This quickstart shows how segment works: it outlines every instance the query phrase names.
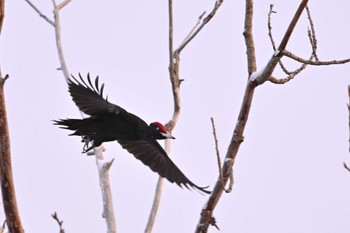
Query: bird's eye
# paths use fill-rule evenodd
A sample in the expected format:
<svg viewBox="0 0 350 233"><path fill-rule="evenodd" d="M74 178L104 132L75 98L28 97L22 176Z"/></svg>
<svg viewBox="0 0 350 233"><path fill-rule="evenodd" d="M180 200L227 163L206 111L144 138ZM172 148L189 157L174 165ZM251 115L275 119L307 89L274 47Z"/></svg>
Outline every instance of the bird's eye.
<svg viewBox="0 0 350 233"><path fill-rule="evenodd" d="M156 130L159 131L160 129L161 128L157 127Z"/></svg>

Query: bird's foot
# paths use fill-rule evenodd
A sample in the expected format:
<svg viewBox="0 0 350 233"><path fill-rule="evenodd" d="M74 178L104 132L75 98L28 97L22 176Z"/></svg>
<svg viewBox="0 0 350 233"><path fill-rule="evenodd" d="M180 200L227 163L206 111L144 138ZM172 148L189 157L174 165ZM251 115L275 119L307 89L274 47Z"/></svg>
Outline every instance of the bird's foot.
<svg viewBox="0 0 350 233"><path fill-rule="evenodd" d="M88 136L83 136L82 138L82 142L84 142L83 150L82 153L86 153L91 150L95 147L94 145L90 146L89 145L90 141L91 142Z"/></svg>

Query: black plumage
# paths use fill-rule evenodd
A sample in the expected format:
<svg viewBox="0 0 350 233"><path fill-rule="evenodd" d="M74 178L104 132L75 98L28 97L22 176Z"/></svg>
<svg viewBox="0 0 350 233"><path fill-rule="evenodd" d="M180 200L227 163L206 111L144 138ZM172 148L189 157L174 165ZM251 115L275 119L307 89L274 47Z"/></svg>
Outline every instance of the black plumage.
<svg viewBox="0 0 350 233"><path fill-rule="evenodd" d="M56 125L60 125L62 128L74 131L71 135L81 136L84 142L83 153L86 153L95 147L99 146L104 142L117 140L121 146L143 163L151 168L151 170L158 173L162 177L168 179L171 183L175 183L181 187L183 185L188 188L191 187L199 190L205 193L211 193L205 189L208 187L199 187L189 180L171 160L164 150L156 140L169 138L174 139L167 131L165 127L159 122L154 122L149 125L139 117L129 112L117 105L110 103L107 98L103 97L104 84L100 85L98 76L93 84L88 74L87 82L79 75L80 81L73 77L69 81L69 92L74 102L82 112L91 116L83 119L65 119L54 121Z"/></svg>

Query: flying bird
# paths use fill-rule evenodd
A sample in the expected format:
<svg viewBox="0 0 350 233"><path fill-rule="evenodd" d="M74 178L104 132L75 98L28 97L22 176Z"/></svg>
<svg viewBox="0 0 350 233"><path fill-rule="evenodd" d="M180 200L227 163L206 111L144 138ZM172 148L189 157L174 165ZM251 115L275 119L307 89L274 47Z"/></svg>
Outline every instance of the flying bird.
<svg viewBox="0 0 350 233"><path fill-rule="evenodd" d="M93 84L88 74L86 83L79 73L80 81L73 76L68 82L69 92L74 102L81 111L91 117L80 119L65 119L55 120L53 124L58 125L62 128L74 131L71 135L81 136L84 143L83 150L83 154L101 145L104 142L113 141L117 140L120 145L144 164L150 167L150 169L171 182L175 183L181 187L193 188L208 194L211 192L205 189L208 188L198 186L188 179L172 161L164 150L157 141L157 139L175 139L160 122L154 122L148 125L145 121L133 114L128 112L123 108L108 101L108 97L103 98L104 83L100 87L98 75Z"/></svg>

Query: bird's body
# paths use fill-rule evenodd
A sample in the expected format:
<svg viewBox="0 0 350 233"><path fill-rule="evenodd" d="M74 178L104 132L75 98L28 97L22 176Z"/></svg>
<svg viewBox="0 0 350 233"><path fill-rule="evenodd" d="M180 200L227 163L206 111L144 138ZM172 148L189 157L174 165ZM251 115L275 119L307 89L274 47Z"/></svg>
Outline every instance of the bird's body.
<svg viewBox="0 0 350 233"><path fill-rule="evenodd" d="M80 76L81 82L72 77L74 79L69 81L69 91L73 100L81 111L91 116L83 119L66 119L55 121L55 124L63 126L62 128L74 131L71 135L80 135L85 143L83 150L84 153L100 145L104 142L113 141L117 140L121 146L161 176L167 178L170 182L189 187L195 188L205 193L211 193L204 189L207 187L200 187L196 185L187 178L170 159L164 150L155 139L175 138L169 134L164 126L158 122L154 122L149 125L139 117L112 103L103 97L103 91L104 85L99 85L97 76L94 86L90 79L89 75L87 84Z"/></svg>

